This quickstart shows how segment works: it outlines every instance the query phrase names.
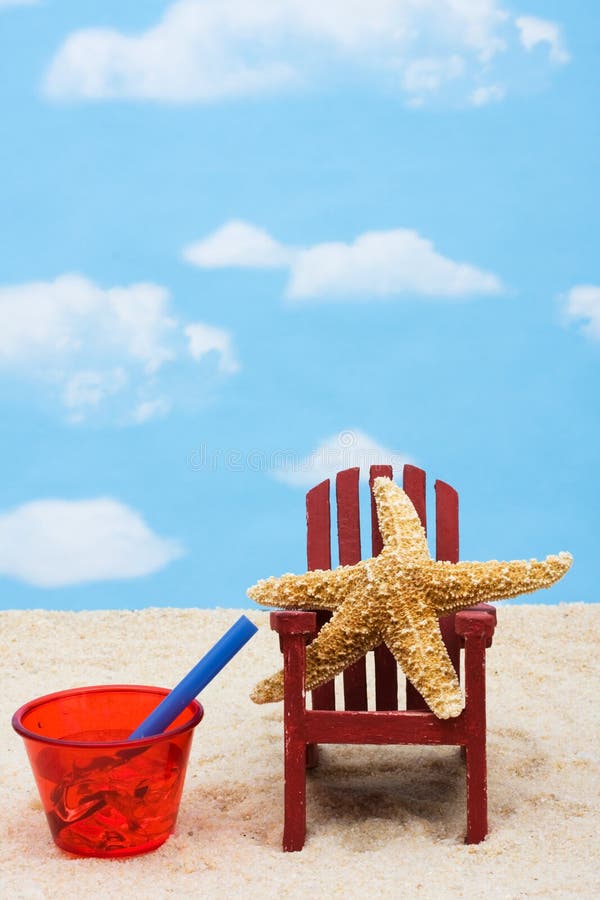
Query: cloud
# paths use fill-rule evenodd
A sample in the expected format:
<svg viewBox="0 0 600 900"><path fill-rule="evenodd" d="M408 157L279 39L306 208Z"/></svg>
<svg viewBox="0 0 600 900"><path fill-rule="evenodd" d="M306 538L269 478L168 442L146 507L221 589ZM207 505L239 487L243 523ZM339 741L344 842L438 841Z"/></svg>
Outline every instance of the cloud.
<svg viewBox="0 0 600 900"><path fill-rule="evenodd" d="M516 19L516 24L519 31L520 41L528 52L540 44L547 44L549 48L549 55L552 62L563 65L570 61L570 56L564 46L561 30L559 25L551 21L531 16L521 16Z"/></svg>
<svg viewBox="0 0 600 900"><path fill-rule="evenodd" d="M127 385L128 379L127 375L121 367L103 372L88 370L78 371L67 379L62 394L63 403L67 409L71 411L70 420L74 422L83 420L88 412L93 408L97 407L106 399L112 395L119 393Z"/></svg>
<svg viewBox="0 0 600 900"><path fill-rule="evenodd" d="M240 367L233 350L231 335L225 330L201 323L192 323L184 329L188 342L189 353L195 360L199 360L206 355L212 352L217 352L219 359L219 370L226 374L235 374Z"/></svg>
<svg viewBox="0 0 600 900"><path fill-rule="evenodd" d="M465 60L456 54L448 58L420 58L409 63L404 70L402 81L403 88L410 98L408 102L412 105L422 105L426 97L439 91L443 83L458 78L465 72Z"/></svg>
<svg viewBox="0 0 600 900"><path fill-rule="evenodd" d="M0 362L29 361L35 363L41 359L59 359L70 353L88 352L94 344L111 347L134 360L149 373L155 371L175 355L169 341L177 323L167 312L170 294L158 285L143 283L104 289L80 275L65 274L50 282L35 282L0 288Z"/></svg>
<svg viewBox="0 0 600 900"><path fill-rule="evenodd" d="M75 501L55 499L32 501L0 515L0 574L17 579L38 587L53 588L89 582L139 577L158 571L185 552L178 542L155 535L137 512L109 497Z"/></svg>
<svg viewBox="0 0 600 900"><path fill-rule="evenodd" d="M212 350L217 350L219 371L228 375L234 371L232 342L229 333L198 323L183 324L172 314L170 293L163 287L149 283L103 288L81 275L65 274L52 281L33 282L0 288L0 367L26 381L46 384L59 399L70 422L81 422L115 407L118 420L140 423L165 410L165 399L159 400L161 374L165 367L181 366L192 359L198 361ZM214 335L213 345L207 339L203 348L198 344L192 358L188 353L185 327L193 327L198 333L204 328Z"/></svg>
<svg viewBox="0 0 600 900"><path fill-rule="evenodd" d="M455 297L477 294L499 293L502 288L498 277L465 263L458 263L437 253L431 242L412 230L398 229L385 232L368 232L360 236L351 244L338 242L320 244L300 252L294 261L287 293L293 300L319 296L376 296L381 297L404 294L414 294L443 297Z"/></svg>
<svg viewBox="0 0 600 900"><path fill-rule="evenodd" d="M121 98L171 103L207 103L231 98L316 87L355 71L406 94L409 105L417 106L449 90L464 102L480 79L497 62L522 51L501 0L353 0L252 0L178 0L167 7L162 18L143 31L131 35L109 28L90 28L70 33L58 49L46 73L42 87L50 98L100 100ZM510 70L510 62L500 62Z"/></svg>
<svg viewBox="0 0 600 900"><path fill-rule="evenodd" d="M436 251L431 241L408 229L367 232L361 235L352 243L334 242L318 244L304 248L287 247L275 241L264 231L246 223L228 223L212 235L188 247L186 259L203 268L230 267L273 267L277 258L279 267L286 267L290 272L285 294L292 300L336 298L343 299L414 295L438 297L460 297L476 294L498 294L504 289L498 276L465 263L453 261ZM256 241L248 240L244 243L244 252L240 254L237 240L230 237L237 232L257 236ZM265 261L264 247L272 246L278 249ZM254 259L248 249L254 244L258 249Z"/></svg>
<svg viewBox="0 0 600 900"><path fill-rule="evenodd" d="M473 91L469 98L471 105L478 107L501 101L504 97L506 92L505 88L501 85L493 84L495 85L481 86Z"/></svg>
<svg viewBox="0 0 600 900"><path fill-rule="evenodd" d="M344 469L358 466L361 471L361 478L368 480L370 466L376 464L390 464L397 473L403 465L412 462L406 455L391 451L381 446L372 437L357 429L351 429L342 431L326 439L311 453L303 459L299 460L289 453L280 466L272 470L272 475L278 480L295 487L310 487L327 478L334 478L337 472Z"/></svg>
<svg viewBox="0 0 600 900"><path fill-rule="evenodd" d="M564 310L568 320L575 320L580 322L582 332L594 340L600 340L600 285L575 285L568 293L564 299Z"/></svg>
<svg viewBox="0 0 600 900"><path fill-rule="evenodd" d="M292 257L292 251L276 241L261 228L239 220L231 220L206 239L189 245L182 252L183 258L188 262L204 268L235 267L264 268L277 268L288 265Z"/></svg>
<svg viewBox="0 0 600 900"><path fill-rule="evenodd" d="M141 402L134 410L132 414L132 421L138 425L156 418L161 418L167 415L170 411L172 407L172 403L166 396L160 396L154 399Z"/></svg>

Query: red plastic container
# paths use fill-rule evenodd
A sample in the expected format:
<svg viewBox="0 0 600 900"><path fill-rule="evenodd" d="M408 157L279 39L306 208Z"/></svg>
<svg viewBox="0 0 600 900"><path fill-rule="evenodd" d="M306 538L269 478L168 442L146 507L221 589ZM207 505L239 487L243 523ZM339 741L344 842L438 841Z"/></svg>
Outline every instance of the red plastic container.
<svg viewBox="0 0 600 900"><path fill-rule="evenodd" d="M173 831L177 816L194 729L203 717L203 708L196 700L189 704L165 733L135 741L126 741L127 737L159 703L169 691L158 687L120 685L79 688L43 696L24 705L13 715L12 726L23 738L54 841L63 850L84 856L117 857L147 852L160 846Z"/></svg>

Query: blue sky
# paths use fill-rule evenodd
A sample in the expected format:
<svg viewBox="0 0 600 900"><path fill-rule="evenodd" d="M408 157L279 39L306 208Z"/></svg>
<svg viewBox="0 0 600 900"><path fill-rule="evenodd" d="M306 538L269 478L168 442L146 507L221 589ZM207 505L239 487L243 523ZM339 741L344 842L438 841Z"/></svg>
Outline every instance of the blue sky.
<svg viewBox="0 0 600 900"><path fill-rule="evenodd" d="M595 567L598 526L600 279L597 248L599 125L598 5L586 2L391 2L187 0L180 2L0 2L1 181L0 370L1 386L0 601L3 608L135 608L152 605L248 607L245 589L260 577L304 569L304 491L337 466L389 458L410 461L456 486L461 496L461 556L466 559L541 557L568 548L576 562L562 583L529 599L539 602L598 601Z"/></svg>

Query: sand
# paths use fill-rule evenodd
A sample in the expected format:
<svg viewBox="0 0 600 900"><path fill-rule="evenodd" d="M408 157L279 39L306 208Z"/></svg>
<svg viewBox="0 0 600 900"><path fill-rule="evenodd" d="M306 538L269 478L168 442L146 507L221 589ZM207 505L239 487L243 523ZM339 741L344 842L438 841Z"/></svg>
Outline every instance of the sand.
<svg viewBox="0 0 600 900"><path fill-rule="evenodd" d="M491 898L600 896L600 785L598 677L600 605L573 604L556 606L499 606L497 635L488 656L488 742L490 835L478 846L464 845L465 813L464 771L457 748L327 746L322 749L320 766L308 777L308 839L301 853L282 853L282 743L281 704L258 707L247 698L253 683L279 666L279 648L264 612L247 614L261 627L258 634L202 695L206 714L195 735L176 833L155 853L115 861L77 858L58 851L52 843L21 740L11 729L10 716L19 705L44 693L85 684L142 683L172 686L238 616L240 611L160 609L86 612L8 611L0 613L0 658L2 669L0 768L0 893L5 898L57 898L103 896L124 898L209 897L314 898L355 897Z"/></svg>

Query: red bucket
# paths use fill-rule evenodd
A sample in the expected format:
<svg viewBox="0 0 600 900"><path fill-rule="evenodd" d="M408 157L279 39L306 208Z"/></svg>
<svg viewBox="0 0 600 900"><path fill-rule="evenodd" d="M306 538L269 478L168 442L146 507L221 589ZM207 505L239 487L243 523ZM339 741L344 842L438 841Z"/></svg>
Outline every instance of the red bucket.
<svg viewBox="0 0 600 900"><path fill-rule="evenodd" d="M120 685L77 688L41 697L22 706L13 716L12 725L23 738L53 838L58 847L73 854L100 857L120 857L154 850L168 838L175 826L194 729L202 719L203 709L197 700L192 701L164 733L134 741L126 739L170 691L157 687Z"/></svg>

